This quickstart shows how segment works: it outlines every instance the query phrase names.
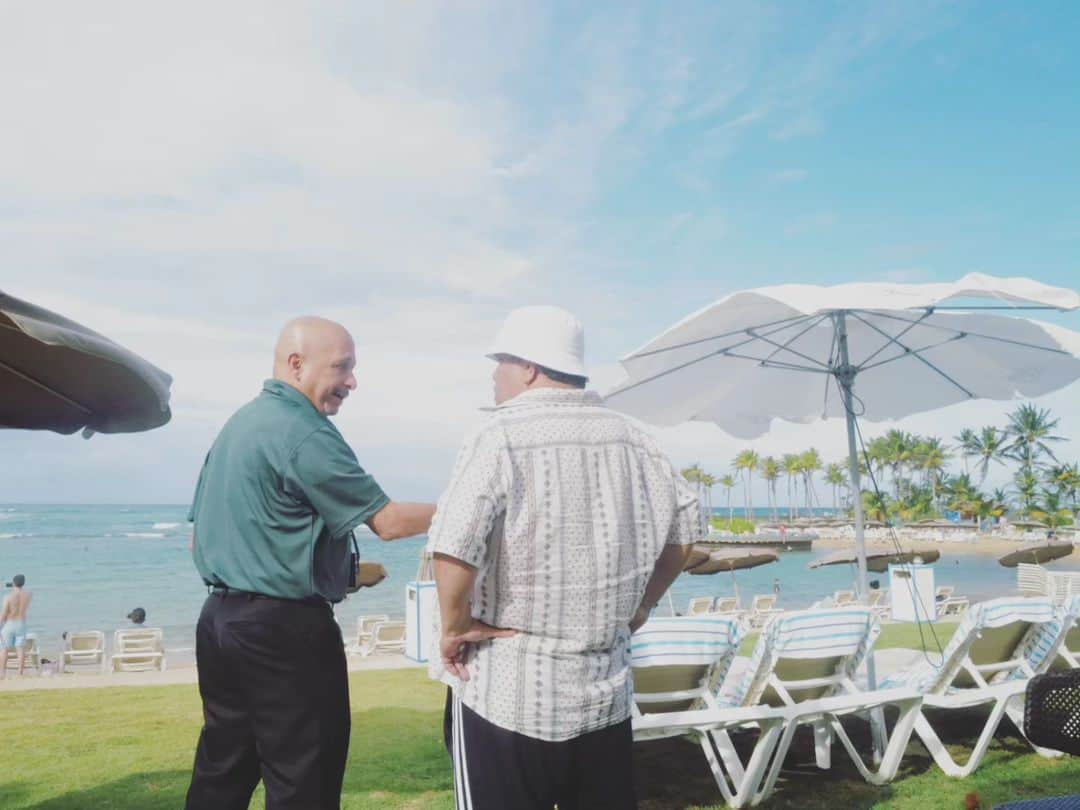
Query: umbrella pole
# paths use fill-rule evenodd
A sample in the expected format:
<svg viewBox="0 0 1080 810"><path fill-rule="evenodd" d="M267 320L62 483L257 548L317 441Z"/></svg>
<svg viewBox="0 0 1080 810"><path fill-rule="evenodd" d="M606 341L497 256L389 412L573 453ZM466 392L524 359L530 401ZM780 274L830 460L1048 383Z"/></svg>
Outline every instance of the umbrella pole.
<svg viewBox="0 0 1080 810"><path fill-rule="evenodd" d="M855 371L850 365L845 317L844 313L838 313L836 317L837 337L840 365L834 372L842 390L847 432L849 457L849 478L851 487L855 526L855 542L858 571L856 590L859 597L865 599L868 592L868 582L863 514L852 388L854 384Z"/></svg>
<svg viewBox="0 0 1080 810"><path fill-rule="evenodd" d="M865 539L865 529L856 437L855 416L852 391L855 378L855 370L850 366L845 314L841 312L836 314L837 344L841 366L834 372L842 390L848 441L849 460L849 477L851 488L855 527L855 541L858 570L856 588L859 599L865 601L868 597L868 581ZM871 727L875 762L880 763L885 749L885 731L883 727L884 718L874 711L871 715ZM876 670L873 652L866 656L868 689L876 689Z"/></svg>

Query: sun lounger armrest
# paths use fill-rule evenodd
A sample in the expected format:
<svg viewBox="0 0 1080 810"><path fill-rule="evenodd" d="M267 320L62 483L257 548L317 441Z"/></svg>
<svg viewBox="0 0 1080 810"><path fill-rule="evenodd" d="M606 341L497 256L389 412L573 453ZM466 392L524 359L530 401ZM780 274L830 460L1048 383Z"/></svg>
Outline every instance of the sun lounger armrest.
<svg viewBox="0 0 1080 810"><path fill-rule="evenodd" d="M792 707L797 712L796 719L801 720L813 715L842 715L866 711L889 705L897 706L903 710L922 703L924 697L915 690L908 688L892 688L871 691L850 693L799 703Z"/></svg>
<svg viewBox="0 0 1080 810"><path fill-rule="evenodd" d="M1015 695L1023 695L1029 680L1025 678L1007 681L984 688L961 689L942 695L925 695L923 701L924 705L931 708L942 708L951 709L971 707L1006 699Z"/></svg>
<svg viewBox="0 0 1080 810"><path fill-rule="evenodd" d="M747 724L774 724L784 722L792 716L792 707L779 707L756 706L752 707L708 709L645 715L633 718L632 726L635 733L663 730L668 731L678 729L707 731L711 729L726 728Z"/></svg>

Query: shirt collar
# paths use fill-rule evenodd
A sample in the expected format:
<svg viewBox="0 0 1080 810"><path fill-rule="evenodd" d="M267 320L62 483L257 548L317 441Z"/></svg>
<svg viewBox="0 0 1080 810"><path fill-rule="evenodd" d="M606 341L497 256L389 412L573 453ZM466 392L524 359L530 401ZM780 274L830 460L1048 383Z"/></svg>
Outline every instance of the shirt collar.
<svg viewBox="0 0 1080 810"><path fill-rule="evenodd" d="M263 389L263 393L283 398L298 404L305 405L312 409L317 415L326 416L318 411L307 397L302 392L285 382L272 378L264 380Z"/></svg>
<svg viewBox="0 0 1080 810"><path fill-rule="evenodd" d="M596 406L602 405L603 401L597 392L589 390L575 389L549 388L544 387L527 390L495 407L487 410L499 410L524 405L550 404Z"/></svg>

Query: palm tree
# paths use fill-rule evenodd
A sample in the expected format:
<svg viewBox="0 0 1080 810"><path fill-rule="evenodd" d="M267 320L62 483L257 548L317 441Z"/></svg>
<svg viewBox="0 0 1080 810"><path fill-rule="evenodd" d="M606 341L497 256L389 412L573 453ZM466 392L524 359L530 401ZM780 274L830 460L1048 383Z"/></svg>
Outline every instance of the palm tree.
<svg viewBox="0 0 1080 810"><path fill-rule="evenodd" d="M871 520L887 521L889 516L889 510L890 506L889 502L888 495L879 491L864 490L861 494L864 514Z"/></svg>
<svg viewBox="0 0 1080 810"><path fill-rule="evenodd" d="M813 506L812 501L818 501L813 481L814 474L823 468L823 462L819 453L815 448L811 447L799 455L799 466L804 484L804 493L809 515L813 516Z"/></svg>
<svg viewBox="0 0 1080 810"><path fill-rule="evenodd" d="M1061 496L1056 492L1045 490L1042 494L1042 499L1036 503L1030 511L1031 516L1053 529L1072 523L1073 519L1071 510L1063 506Z"/></svg>
<svg viewBox="0 0 1080 810"><path fill-rule="evenodd" d="M968 459L977 455L976 444L977 438L975 432L969 428L964 428L954 439L958 444L963 461L965 474L969 474L968 463Z"/></svg>
<svg viewBox="0 0 1080 810"><path fill-rule="evenodd" d="M839 489L847 483L847 471L845 465L838 462L828 464L825 470L825 481L832 487L833 495L833 506L835 512L839 509L838 501Z"/></svg>
<svg viewBox="0 0 1080 810"><path fill-rule="evenodd" d="M964 473L949 478L942 482L941 488L946 498L946 507L951 510L959 512L961 516L973 513L975 503L980 494L977 489L972 483L968 474Z"/></svg>
<svg viewBox="0 0 1080 810"><path fill-rule="evenodd" d="M731 502L731 497L732 491L737 483L735 477L730 474L726 474L718 479L718 484L726 489L727 505L729 512L729 529L733 521L733 508Z"/></svg>
<svg viewBox="0 0 1080 810"><path fill-rule="evenodd" d="M914 437L904 431L897 429L889 429L884 438L883 459L890 469L894 484L895 498L899 501L904 469L910 463L915 442Z"/></svg>
<svg viewBox="0 0 1080 810"><path fill-rule="evenodd" d="M1026 516L1030 515L1037 499L1038 479L1031 469L1022 466L1014 477L1014 487L1019 498L1020 513Z"/></svg>
<svg viewBox="0 0 1080 810"><path fill-rule="evenodd" d="M759 473L768 485L767 494L768 494L770 513L774 522L778 520L776 504L776 483L781 474L781 466L779 461L771 456L766 456L759 462Z"/></svg>
<svg viewBox="0 0 1080 810"><path fill-rule="evenodd" d="M1080 491L1080 466L1075 462L1071 464L1059 464L1048 468L1044 474L1044 478L1048 486L1052 487L1061 497L1064 503L1068 505L1072 510L1076 511L1078 495Z"/></svg>
<svg viewBox="0 0 1080 810"><path fill-rule="evenodd" d="M1052 459L1057 460L1050 443L1064 441L1064 437L1053 435L1052 431L1057 427L1059 419L1051 419L1050 410L1039 408L1030 402L1020 406L1008 416L1009 423L1005 431L1012 441L1007 448L1008 455L1020 462L1022 470L1032 471L1041 455L1046 454Z"/></svg>
<svg viewBox="0 0 1080 810"><path fill-rule="evenodd" d="M978 459L977 466L980 475L979 480L980 485L984 482L989 472L991 461L1002 465L1008 438L1007 432L991 426L985 426L976 437L973 446L974 454Z"/></svg>
<svg viewBox="0 0 1080 810"><path fill-rule="evenodd" d="M787 478L787 487L789 520L793 520L797 515L797 480L800 470L800 460L798 455L794 454L785 454L781 460L781 467ZM792 491L793 487L793 481L796 489L794 496Z"/></svg>
<svg viewBox="0 0 1080 810"><path fill-rule="evenodd" d="M705 496L706 512L710 526L713 515L712 488L717 484L717 479L711 474L706 472L702 472L700 478L700 484L703 490Z"/></svg>
<svg viewBox="0 0 1080 810"><path fill-rule="evenodd" d="M925 485L930 488L932 500L936 504L941 479L951 455L951 451L939 437L923 437L918 440L912 453L916 468L923 472Z"/></svg>
<svg viewBox="0 0 1080 810"><path fill-rule="evenodd" d="M745 489L744 493L745 513L747 520L752 520L751 514L752 508L752 497L751 488L753 471L758 466L760 459L758 454L753 449L747 449L739 453L733 462L733 468L741 472L745 478Z"/></svg>

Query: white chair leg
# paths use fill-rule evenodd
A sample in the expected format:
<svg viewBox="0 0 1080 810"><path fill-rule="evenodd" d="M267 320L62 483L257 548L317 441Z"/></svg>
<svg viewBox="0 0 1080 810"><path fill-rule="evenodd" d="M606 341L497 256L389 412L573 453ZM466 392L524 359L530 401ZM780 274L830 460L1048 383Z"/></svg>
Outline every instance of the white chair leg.
<svg viewBox="0 0 1080 810"><path fill-rule="evenodd" d="M827 770L831 768L831 751L832 733L831 726L824 721L817 721L812 724L814 737L815 753L815 762L818 769Z"/></svg>
<svg viewBox="0 0 1080 810"><path fill-rule="evenodd" d="M915 730L931 755L943 772L950 776L961 778L968 776L978 767L1004 715L1006 701L1002 700L995 703L977 742L964 765L960 765L953 759L940 739L927 720L925 714L921 712L915 722Z"/></svg>
<svg viewBox="0 0 1080 810"><path fill-rule="evenodd" d="M743 766L739 758L729 734L726 730L711 732L713 743L725 767L730 774L733 782L737 783L741 781L745 775Z"/></svg>

